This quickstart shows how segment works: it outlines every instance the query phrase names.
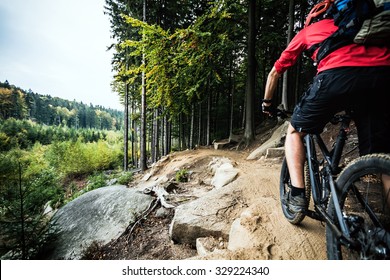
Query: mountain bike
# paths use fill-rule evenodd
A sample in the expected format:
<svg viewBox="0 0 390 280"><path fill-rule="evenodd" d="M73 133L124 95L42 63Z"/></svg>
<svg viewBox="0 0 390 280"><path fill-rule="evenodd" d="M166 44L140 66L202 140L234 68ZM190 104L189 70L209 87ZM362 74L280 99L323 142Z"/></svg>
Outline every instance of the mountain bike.
<svg viewBox="0 0 390 280"><path fill-rule="evenodd" d="M332 147L328 149L320 134L307 134L304 138L306 157L305 169L306 199L310 203L306 211L297 213L290 211L288 207L284 202L291 185L286 159L282 163L280 182L280 195L283 214L289 222L296 225L301 223L306 216L320 221L325 222L327 255L328 259L390 259L390 191L384 187L382 177L390 175L390 154L371 154L359 157L352 161L344 168L340 167L340 162L350 126L351 118L349 114L338 114L333 117L331 123L340 127L338 135Z"/></svg>

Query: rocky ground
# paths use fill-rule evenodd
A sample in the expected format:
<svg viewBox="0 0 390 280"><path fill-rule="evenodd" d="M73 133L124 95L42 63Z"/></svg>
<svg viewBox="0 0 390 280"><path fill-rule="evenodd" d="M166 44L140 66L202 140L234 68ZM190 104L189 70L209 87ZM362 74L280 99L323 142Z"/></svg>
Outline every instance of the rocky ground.
<svg viewBox="0 0 390 280"><path fill-rule="evenodd" d="M198 197L212 189L210 182L211 175L208 170L208 164L216 157L224 157L232 160L239 173L233 184L232 192L239 193L239 196L235 195L232 209L226 209L223 214L225 219L232 222L236 221L247 229L246 235L238 235L230 240L229 249L226 238L214 237L205 238L203 246L207 248L208 254L204 255L199 253L193 246L174 243L169 236L169 229L174 213L174 209L163 209L158 206L146 216L135 226L117 239L105 245L95 243L86 250L84 259L108 259L112 260L131 259L157 260L188 259L285 259L293 260L298 259L317 260L326 258L324 227L322 223L306 218L300 226L293 226L285 220L280 209L279 196L279 176L281 164L281 158L251 160L247 160L248 155L265 140L258 136L256 143L244 150L237 150L231 146L216 150L212 147L174 153L159 163L152 171L154 176L173 178L175 170L184 168L190 171L189 181L184 183L178 183L176 191L177 199L170 202L174 204L185 203L193 197ZM333 141L336 129L331 126L323 136L327 143ZM137 185L144 175L138 175L131 185ZM252 244L251 248L240 248L239 242ZM352 137L351 144L346 148L352 150L356 143L356 138ZM243 236L250 238L250 240L243 240Z"/></svg>

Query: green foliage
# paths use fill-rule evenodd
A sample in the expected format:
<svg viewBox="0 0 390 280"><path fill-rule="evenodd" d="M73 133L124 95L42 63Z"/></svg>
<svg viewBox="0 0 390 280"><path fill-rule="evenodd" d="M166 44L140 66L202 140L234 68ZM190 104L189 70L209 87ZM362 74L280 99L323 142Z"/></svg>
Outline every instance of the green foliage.
<svg viewBox="0 0 390 280"><path fill-rule="evenodd" d="M189 173L188 172L186 169L182 169L178 170L175 174L175 178L177 182L187 182L188 180Z"/></svg>
<svg viewBox="0 0 390 280"><path fill-rule="evenodd" d="M0 219L1 226L0 233L3 241L0 250L0 254L8 253L6 258L29 259L35 258L39 253L43 245L53 237L49 223L44 210L48 202L57 203L62 199L63 195L61 189L58 184L58 178L53 170L35 166L26 153L20 150L14 150L6 154L0 154L0 200L1 204Z"/></svg>
<svg viewBox="0 0 390 280"><path fill-rule="evenodd" d="M133 180L133 173L131 172L123 172L118 178L118 183L122 185L126 185Z"/></svg>
<svg viewBox="0 0 390 280"><path fill-rule="evenodd" d="M147 64L134 64L119 72L119 76L129 77L128 83L134 83L142 71L146 72L148 98L148 108L165 108L172 117L182 112L188 113L192 104L203 100L209 93L210 86L218 86L222 81L219 65L226 58L230 56L235 46L226 28L230 21L231 15L225 10L216 5L209 13L199 17L195 23L184 29L164 30L160 25L150 25L135 18L125 16L126 21L135 29L139 30L141 40L127 40L120 44L122 48L134 50L128 54L134 57L139 57L144 53Z"/></svg>
<svg viewBox="0 0 390 280"><path fill-rule="evenodd" d="M83 190L88 191L90 191L98 188L103 187L107 185L106 183L107 177L102 173L96 173L94 174L89 176L88 179L87 187Z"/></svg>
<svg viewBox="0 0 390 280"><path fill-rule="evenodd" d="M51 145L45 156L50 165L57 169L63 178L68 177L75 177L84 174L89 174L98 171L110 169L114 169L121 164L120 159L121 152L118 145L114 146L110 146L107 142L101 141L93 143L83 143L80 141L72 142L69 141L65 142L56 142Z"/></svg>
<svg viewBox="0 0 390 280"><path fill-rule="evenodd" d="M4 85L0 84L0 119L6 119L10 117L24 119L27 115L27 105L22 91L18 89L10 87L9 84Z"/></svg>
<svg viewBox="0 0 390 280"><path fill-rule="evenodd" d="M56 208L86 192L106 185L107 177L102 171L117 168L121 163L122 144L118 144L118 140L113 133L110 137L110 142L101 140L97 142L85 143L80 140L74 141L55 142L50 145L42 145L37 143L29 150L13 149L5 153L0 153L0 222L1 226L0 235L4 241L0 251L0 255L9 252L5 258L32 259L37 257L43 245L51 239L54 235L43 210L49 205ZM73 183L64 186L60 186L60 182L69 182L69 178L81 177L91 174L88 178L88 182L84 188L80 189ZM71 198L65 199L65 190L73 187ZM123 175L122 180L130 180L130 173Z"/></svg>
<svg viewBox="0 0 390 280"><path fill-rule="evenodd" d="M118 131L113 131L90 129L76 129L67 127L49 126L38 124L30 120L19 120L12 118L5 120L0 120L0 151L8 151L14 148L29 149L36 143L47 145L57 141L75 141L79 140L85 143L90 142L97 142L100 140L109 140L110 143L116 143L122 139L123 135ZM107 138L109 134L109 139Z"/></svg>

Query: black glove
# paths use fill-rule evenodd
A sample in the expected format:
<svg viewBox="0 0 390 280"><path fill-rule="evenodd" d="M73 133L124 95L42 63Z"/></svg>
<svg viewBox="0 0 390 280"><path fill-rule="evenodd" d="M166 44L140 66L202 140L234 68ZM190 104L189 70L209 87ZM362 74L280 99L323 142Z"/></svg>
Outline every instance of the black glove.
<svg viewBox="0 0 390 280"><path fill-rule="evenodd" d="M262 112L271 116L275 115L276 111L276 110L272 104L271 100L267 100L263 99L262 102L263 100L262 107Z"/></svg>

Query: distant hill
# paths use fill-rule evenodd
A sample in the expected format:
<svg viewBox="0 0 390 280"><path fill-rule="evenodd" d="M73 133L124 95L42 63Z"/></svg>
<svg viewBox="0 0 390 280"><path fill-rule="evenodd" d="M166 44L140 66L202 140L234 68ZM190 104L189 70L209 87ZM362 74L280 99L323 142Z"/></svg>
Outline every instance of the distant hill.
<svg viewBox="0 0 390 280"><path fill-rule="evenodd" d="M104 108L103 106L88 105L81 102L73 101L47 95L41 95L30 90L26 91L6 81L0 83L0 121L11 118L20 119L30 119L39 124L67 126L73 128L87 128L114 130L120 130L123 126L123 112L117 110Z"/></svg>

